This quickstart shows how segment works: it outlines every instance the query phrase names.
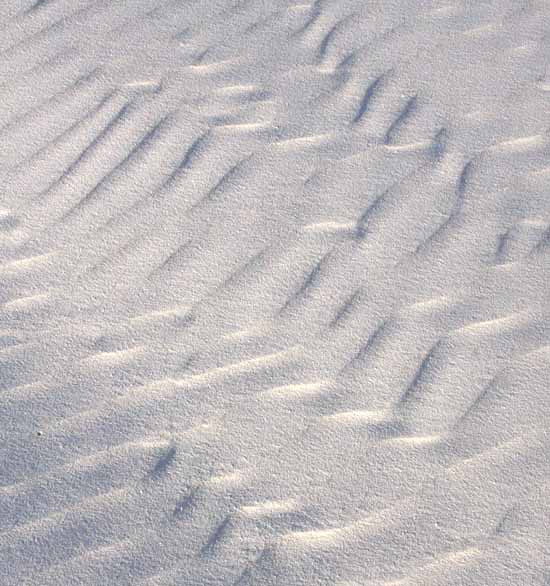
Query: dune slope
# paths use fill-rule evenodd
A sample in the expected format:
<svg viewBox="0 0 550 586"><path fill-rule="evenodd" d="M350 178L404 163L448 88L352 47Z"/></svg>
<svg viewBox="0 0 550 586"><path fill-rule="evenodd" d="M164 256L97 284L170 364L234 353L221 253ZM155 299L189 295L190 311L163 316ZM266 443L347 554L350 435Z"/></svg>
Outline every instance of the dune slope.
<svg viewBox="0 0 550 586"><path fill-rule="evenodd" d="M5 586L303 586L550 585L550 295L550 5L545 0L119 0L0 0L0 585Z"/></svg>

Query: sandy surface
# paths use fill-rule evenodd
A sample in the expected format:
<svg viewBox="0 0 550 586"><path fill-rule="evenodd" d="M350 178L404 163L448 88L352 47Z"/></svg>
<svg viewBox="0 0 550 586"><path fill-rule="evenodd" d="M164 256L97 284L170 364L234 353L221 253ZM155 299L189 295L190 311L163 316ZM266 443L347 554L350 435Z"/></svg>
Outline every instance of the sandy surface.
<svg viewBox="0 0 550 586"><path fill-rule="evenodd" d="M550 577L550 5L546 0L0 0L0 586L459 586L548 586Z"/></svg>

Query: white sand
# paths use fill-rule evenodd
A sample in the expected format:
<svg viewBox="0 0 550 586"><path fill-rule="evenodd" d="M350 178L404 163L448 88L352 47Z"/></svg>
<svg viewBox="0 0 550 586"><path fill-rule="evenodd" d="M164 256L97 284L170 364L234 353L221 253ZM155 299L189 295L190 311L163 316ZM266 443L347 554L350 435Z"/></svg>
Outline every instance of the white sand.
<svg viewBox="0 0 550 586"><path fill-rule="evenodd" d="M304 586L547 585L550 577L550 2L537 0L0 0L0 586Z"/></svg>

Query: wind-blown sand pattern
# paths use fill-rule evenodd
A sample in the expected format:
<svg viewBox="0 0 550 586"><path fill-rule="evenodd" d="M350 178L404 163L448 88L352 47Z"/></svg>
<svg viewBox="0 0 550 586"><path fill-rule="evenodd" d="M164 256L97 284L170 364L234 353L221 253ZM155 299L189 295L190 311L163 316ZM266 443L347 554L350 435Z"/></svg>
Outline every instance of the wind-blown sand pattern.
<svg viewBox="0 0 550 586"><path fill-rule="evenodd" d="M304 586L547 585L550 579L550 3L534 0L0 0L0 585L5 586Z"/></svg>

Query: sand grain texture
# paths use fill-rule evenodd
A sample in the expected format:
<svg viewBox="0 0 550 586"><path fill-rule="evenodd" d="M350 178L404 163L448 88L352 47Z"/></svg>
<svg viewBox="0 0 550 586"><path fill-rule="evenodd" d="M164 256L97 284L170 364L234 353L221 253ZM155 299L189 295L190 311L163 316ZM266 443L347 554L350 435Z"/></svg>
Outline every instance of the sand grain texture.
<svg viewBox="0 0 550 586"><path fill-rule="evenodd" d="M550 297L550 5L545 0L421 0L0 0L0 586L440 586L450 584L549 586L550 582Z"/></svg>

